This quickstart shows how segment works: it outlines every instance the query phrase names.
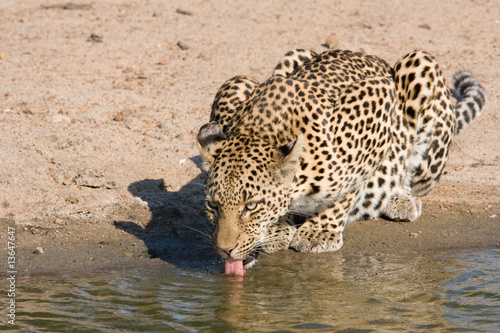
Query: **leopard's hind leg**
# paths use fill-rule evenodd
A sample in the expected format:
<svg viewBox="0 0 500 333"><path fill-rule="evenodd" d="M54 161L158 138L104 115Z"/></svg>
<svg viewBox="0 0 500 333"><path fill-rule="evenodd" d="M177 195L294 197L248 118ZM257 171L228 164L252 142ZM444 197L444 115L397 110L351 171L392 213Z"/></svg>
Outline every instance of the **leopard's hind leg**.
<svg viewBox="0 0 500 333"><path fill-rule="evenodd" d="M450 99L450 93L444 82L441 72L434 58L425 52L415 51L400 59L394 67L394 76L397 92L397 107L392 123L392 146L386 158L373 177L364 184L350 214L350 221L382 216L397 221L413 221L421 215L421 202L418 197L427 194L438 182L447 159L451 141L455 132L455 117Z"/></svg>
<svg viewBox="0 0 500 333"><path fill-rule="evenodd" d="M416 198L427 194L439 181L448 157L450 145L455 133L455 115L451 99L451 95L436 61L432 56L425 52L415 51L402 58L394 67L396 84L399 95L398 99L403 111L403 124L406 135L402 137L402 144L400 148L409 151L406 159L404 176L402 180L404 188L412 189L403 196L412 198L415 203L417 199L417 205L421 205L420 200ZM386 214L392 214L391 210L387 209Z"/></svg>

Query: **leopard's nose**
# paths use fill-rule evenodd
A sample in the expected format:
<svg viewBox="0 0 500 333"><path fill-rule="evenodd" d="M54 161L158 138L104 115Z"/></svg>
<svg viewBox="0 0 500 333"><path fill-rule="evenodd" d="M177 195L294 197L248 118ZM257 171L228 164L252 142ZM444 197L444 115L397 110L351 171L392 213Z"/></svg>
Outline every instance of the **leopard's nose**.
<svg viewBox="0 0 500 333"><path fill-rule="evenodd" d="M232 251L233 251L235 247L222 248L218 247L217 248L218 250L223 253L228 255L229 257Z"/></svg>

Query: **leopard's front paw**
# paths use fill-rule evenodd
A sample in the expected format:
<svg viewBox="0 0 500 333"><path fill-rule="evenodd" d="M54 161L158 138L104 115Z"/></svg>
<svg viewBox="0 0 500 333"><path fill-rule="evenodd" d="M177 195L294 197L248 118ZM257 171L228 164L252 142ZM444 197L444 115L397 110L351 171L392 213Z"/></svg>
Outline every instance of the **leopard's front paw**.
<svg viewBox="0 0 500 333"><path fill-rule="evenodd" d="M279 251L288 249L290 247L290 243L296 233L297 229L292 223L285 223L273 226L268 229L266 235L260 245L259 245L261 250L266 253L273 253Z"/></svg>
<svg viewBox="0 0 500 333"><path fill-rule="evenodd" d="M290 247L300 252L318 253L336 251L342 247L343 241L342 230L336 230L329 225L324 229L310 222L305 222L297 231L290 244Z"/></svg>
<svg viewBox="0 0 500 333"><path fill-rule="evenodd" d="M385 216L391 220L400 221L413 221L420 217L422 210L422 203L420 199L411 195L407 193L403 193L394 195L390 198L386 208Z"/></svg>

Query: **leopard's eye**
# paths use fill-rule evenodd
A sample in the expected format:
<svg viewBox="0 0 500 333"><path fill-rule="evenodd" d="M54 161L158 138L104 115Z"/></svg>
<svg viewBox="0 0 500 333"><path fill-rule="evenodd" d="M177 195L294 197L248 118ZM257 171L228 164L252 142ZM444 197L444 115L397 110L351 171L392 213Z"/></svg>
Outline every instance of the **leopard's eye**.
<svg viewBox="0 0 500 333"><path fill-rule="evenodd" d="M217 202L210 200L206 200L205 202L208 208L212 209L213 210L218 210L219 208L219 204Z"/></svg>
<svg viewBox="0 0 500 333"><path fill-rule="evenodd" d="M248 211L252 211L256 209L258 205L258 203L256 202L249 202L245 205L245 209Z"/></svg>

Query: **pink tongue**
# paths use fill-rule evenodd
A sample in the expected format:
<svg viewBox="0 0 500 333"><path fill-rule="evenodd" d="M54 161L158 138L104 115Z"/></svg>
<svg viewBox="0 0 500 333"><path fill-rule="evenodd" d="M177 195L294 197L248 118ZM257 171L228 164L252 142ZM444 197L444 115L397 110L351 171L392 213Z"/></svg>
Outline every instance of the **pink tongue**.
<svg viewBox="0 0 500 333"><path fill-rule="evenodd" d="M228 257L225 262L225 274L233 274L239 276L244 276L246 272L245 271L243 267L243 260L237 260L233 259L230 257Z"/></svg>

